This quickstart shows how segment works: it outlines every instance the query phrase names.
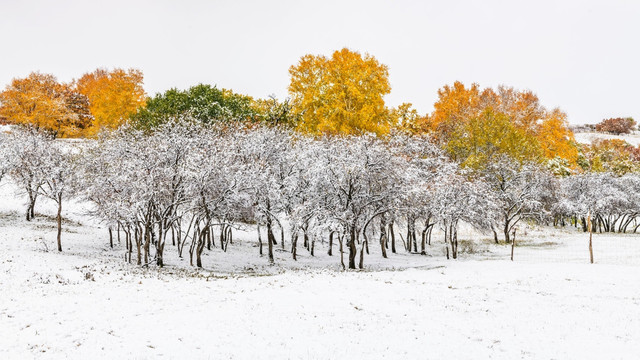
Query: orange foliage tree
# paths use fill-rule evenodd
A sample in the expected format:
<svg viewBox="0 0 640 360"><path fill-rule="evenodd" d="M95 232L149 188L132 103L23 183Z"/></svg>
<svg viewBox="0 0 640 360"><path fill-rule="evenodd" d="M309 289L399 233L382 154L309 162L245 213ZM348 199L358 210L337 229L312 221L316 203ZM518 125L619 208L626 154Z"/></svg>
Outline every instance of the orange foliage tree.
<svg viewBox="0 0 640 360"><path fill-rule="evenodd" d="M4 117L13 123L31 126L51 132L54 136L67 137L77 135L90 124L92 117L89 111L89 103L87 98L74 90L71 86L59 83L54 75L33 72L26 78L13 80L0 95L0 117Z"/></svg>
<svg viewBox="0 0 640 360"><path fill-rule="evenodd" d="M630 117L626 118L611 118L603 120L595 126L596 131L602 132L606 132L619 135L620 134L628 134L633 130L636 125L636 123L634 119Z"/></svg>
<svg viewBox="0 0 640 360"><path fill-rule="evenodd" d="M94 119L86 134L93 135L103 128L114 129L127 121L131 115L137 112L138 108L145 105L146 99L143 87L143 74L140 70L132 69L127 70L115 69L111 71L104 69L98 69L93 72L85 74L79 79L75 81L77 91L87 96L90 102L90 109Z"/></svg>
<svg viewBox="0 0 640 360"><path fill-rule="evenodd" d="M356 134L368 132L383 134L389 131L391 120L383 98L390 90L387 66L379 63L374 57L367 54L363 55L345 48L334 52L330 58L320 55L304 55L298 63L289 69L291 79L289 90L294 110L299 116L297 128L302 131L313 134L327 133L332 134Z"/></svg>
<svg viewBox="0 0 640 360"><path fill-rule="evenodd" d="M511 87L499 86L496 91L490 88L481 89L477 83L467 87L460 82L455 82L452 86L446 85L438 91L438 100L434 105L434 112L424 120L425 126L415 127L432 133L436 141L446 148L449 142L455 141L457 145L453 148L459 149L459 139L455 137L468 136L471 128L478 128L478 121L488 121L492 123L480 126L489 129L492 125L506 126L499 121L494 121L496 117L480 116L488 110L493 114L504 114L515 130L521 136L527 147L539 147L540 151L523 151L530 156L529 161L542 161L557 158L563 159L573 165L577 160L577 150L573 134L569 128L566 118L566 114L558 109L548 110L541 105L537 96L531 91L518 91ZM489 131L497 137L493 139L483 136L483 141L493 144L493 148L504 148L515 154L520 152L512 147L503 147L504 141L500 132ZM475 124L468 124L473 120Z"/></svg>

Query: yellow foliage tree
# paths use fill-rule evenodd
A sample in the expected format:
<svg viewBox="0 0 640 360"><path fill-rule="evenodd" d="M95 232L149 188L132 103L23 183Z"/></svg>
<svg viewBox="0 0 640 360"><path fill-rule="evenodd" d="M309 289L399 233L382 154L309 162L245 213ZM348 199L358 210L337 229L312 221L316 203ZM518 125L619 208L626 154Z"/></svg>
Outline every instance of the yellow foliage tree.
<svg viewBox="0 0 640 360"><path fill-rule="evenodd" d="M0 95L0 117L4 117L13 123L27 125L52 132L55 136L66 137L75 136L83 129L87 127L92 118L89 112L87 98L76 92L68 85L59 83L53 75L34 72L24 79L14 79Z"/></svg>
<svg viewBox="0 0 640 360"><path fill-rule="evenodd" d="M145 93L143 87L143 74L140 70L132 69L127 70L117 69L110 71L103 69L98 69L94 72L85 74L74 83L78 91L88 97L90 104L90 109L94 119L87 133L93 135L103 128L114 129L124 123L132 114L136 113L139 107L143 107L146 102Z"/></svg>
<svg viewBox="0 0 640 360"><path fill-rule="evenodd" d="M411 103L404 103L390 110L391 121L399 131L406 131L410 133L424 133L427 126L426 122L429 119L425 116L421 116L416 109L413 108Z"/></svg>
<svg viewBox="0 0 640 360"><path fill-rule="evenodd" d="M356 134L370 132L381 134L387 133L391 124L391 118L382 97L390 92L387 66L379 63L374 57L367 54L363 55L345 48L334 52L330 58L320 55L304 55L298 63L289 69L291 79L289 90L294 110L299 116L298 129L311 134Z"/></svg>
<svg viewBox="0 0 640 360"><path fill-rule="evenodd" d="M569 129L566 114L557 108L546 113L545 117L542 121L536 128L535 135L541 145L543 155L546 159L550 159L557 157L568 160L572 164L576 163L578 157L578 153L573 132Z"/></svg>
<svg viewBox="0 0 640 360"><path fill-rule="evenodd" d="M455 130L445 148L454 160L459 161L463 166L475 169L481 169L500 155L507 155L519 162L540 158L540 147L535 138L529 136L522 130L517 128L505 114L493 112L492 108L488 108L478 116L473 117L462 124Z"/></svg>

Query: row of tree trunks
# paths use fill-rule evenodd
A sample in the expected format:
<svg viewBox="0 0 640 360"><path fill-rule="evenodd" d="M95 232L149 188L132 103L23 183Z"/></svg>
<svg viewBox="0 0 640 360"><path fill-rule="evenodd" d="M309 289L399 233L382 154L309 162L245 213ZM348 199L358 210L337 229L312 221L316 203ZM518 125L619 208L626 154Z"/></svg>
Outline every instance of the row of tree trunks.
<svg viewBox="0 0 640 360"><path fill-rule="evenodd" d="M412 214L407 217L407 231L406 242L405 247L408 252L417 252L417 243L415 227L415 223L416 219Z"/></svg>
<svg viewBox="0 0 640 360"><path fill-rule="evenodd" d="M445 222L445 235L444 233L445 240L446 258L450 260L450 255L449 246L451 249L451 256L453 259L457 259L458 251L457 225L457 221L454 221L447 225Z"/></svg>

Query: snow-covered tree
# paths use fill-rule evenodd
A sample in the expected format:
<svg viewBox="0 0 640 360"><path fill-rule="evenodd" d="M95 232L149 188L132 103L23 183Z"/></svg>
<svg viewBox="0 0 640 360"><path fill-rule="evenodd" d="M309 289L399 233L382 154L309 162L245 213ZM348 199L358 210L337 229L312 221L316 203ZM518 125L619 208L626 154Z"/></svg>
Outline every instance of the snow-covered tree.
<svg viewBox="0 0 640 360"><path fill-rule="evenodd" d="M47 149L52 145L54 138L50 135L32 128L17 128L8 135L5 141L5 145L6 171L14 183L25 192L28 197L26 215L26 220L29 221L35 217L35 204L39 194L39 190L46 180L44 177L43 169L46 161Z"/></svg>
<svg viewBox="0 0 640 360"><path fill-rule="evenodd" d="M555 178L535 164L531 163L522 164L507 156L501 156L485 166L481 173L481 177L489 186L498 209L496 222L504 234L505 240L508 244L514 228L522 219L540 219L544 216L550 214L549 204L555 195L556 185Z"/></svg>
<svg viewBox="0 0 640 360"><path fill-rule="evenodd" d="M270 262L274 262L273 251L273 246L276 241L273 230L275 225L279 225L282 231L282 226L278 216L287 208L285 193L295 174L296 161L291 161L292 141L292 135L290 131L274 127L260 127L252 129L247 129L238 134L236 139L239 158L235 161L240 161L244 189L254 209L254 220L258 223L264 223L267 229L268 257Z"/></svg>
<svg viewBox="0 0 640 360"><path fill-rule="evenodd" d="M57 206L56 218L57 230L57 243L58 251L62 251L61 239L62 229L62 218L63 202L68 199L74 197L79 186L78 181L77 162L76 160L77 156L71 148L64 148L66 144L59 142L49 142L42 155L44 156L41 160L40 176L42 180L42 184L38 190L40 194L54 201Z"/></svg>

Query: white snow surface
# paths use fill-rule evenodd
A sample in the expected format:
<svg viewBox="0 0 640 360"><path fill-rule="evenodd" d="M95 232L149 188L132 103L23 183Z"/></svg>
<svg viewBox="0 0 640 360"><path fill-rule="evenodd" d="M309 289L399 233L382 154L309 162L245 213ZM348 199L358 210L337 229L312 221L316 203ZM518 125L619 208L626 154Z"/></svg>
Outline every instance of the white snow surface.
<svg viewBox="0 0 640 360"><path fill-rule="evenodd" d="M640 133L634 132L630 134L618 135L609 134L594 132L585 132L581 133L574 133L575 140L579 143L587 144L591 144L594 140L599 139L605 140L616 139L623 140L634 146L640 145Z"/></svg>
<svg viewBox="0 0 640 360"><path fill-rule="evenodd" d="M575 229L521 227L514 262L509 261L510 246L492 244L490 237L463 228L460 232L462 254L458 260L445 260L441 234L436 233L426 256L405 253L399 243L399 252L384 260L374 244L365 258L365 271L341 271L337 246L332 257L328 257L326 244L318 244L314 259L301 246L299 262L291 260L289 251L276 251L276 266L269 266L266 258L258 255L255 232L236 230L234 242L224 254L218 247L205 252L202 271L189 266L188 259L178 259L175 248L168 244L165 254L166 268L143 268L125 263L123 244L110 249L106 230L85 215L87 204L69 204L64 211L63 253L55 251L54 205L41 199L36 206L38 217L28 224L23 218L24 205L15 188L3 181L0 190L0 359L57 358L86 359L227 359L473 359L484 358L511 359L635 359L640 353L640 235L594 235L596 264L588 264L587 235Z"/></svg>

